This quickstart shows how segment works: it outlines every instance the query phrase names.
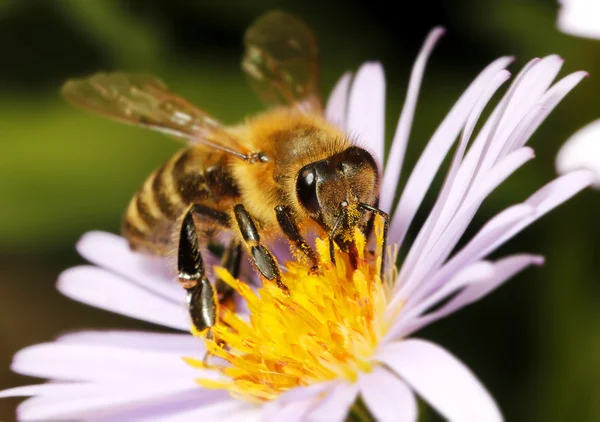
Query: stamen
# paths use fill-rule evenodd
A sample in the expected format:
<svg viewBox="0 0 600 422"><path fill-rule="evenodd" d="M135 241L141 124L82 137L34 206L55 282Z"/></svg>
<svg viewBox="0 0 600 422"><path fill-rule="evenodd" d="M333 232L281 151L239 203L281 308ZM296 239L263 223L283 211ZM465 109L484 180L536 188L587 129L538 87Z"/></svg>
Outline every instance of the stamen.
<svg viewBox="0 0 600 422"><path fill-rule="evenodd" d="M247 303L250 313L248 319L226 309L222 310L219 321L213 328L214 339L205 339L207 351L212 356L206 364L194 358L184 358L193 367L217 371L223 376L220 381L199 379L198 383L206 388L228 390L232 396L252 402L262 402L275 399L278 395L292 388L339 378L355 381L360 373L371 371L373 363L371 359L380 340L385 334L388 327L384 314L388 302L387 297L395 269L392 264L382 283L380 277L381 257L378 250L375 254L366 253L366 239L357 228L355 238L358 254L358 262L355 270L348 257L335 246L335 266L330 260L329 243L327 239L317 239L316 248L321 264L316 272L309 264L300 260L285 262L287 272L283 274L283 281L290 289L288 296L270 282L255 291L248 285L235 279L223 268L215 268L215 274L236 291ZM382 227L376 222L375 234L381 241Z"/></svg>

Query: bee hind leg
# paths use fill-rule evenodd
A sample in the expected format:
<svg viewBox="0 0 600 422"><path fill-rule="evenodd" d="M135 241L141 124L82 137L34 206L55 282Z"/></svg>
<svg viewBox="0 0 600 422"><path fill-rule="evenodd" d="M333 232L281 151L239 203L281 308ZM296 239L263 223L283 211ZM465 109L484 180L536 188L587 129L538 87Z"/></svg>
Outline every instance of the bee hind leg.
<svg viewBox="0 0 600 422"><path fill-rule="evenodd" d="M259 234L251 217L245 208L241 203L234 206L234 214L243 239L249 250L254 265L264 278L275 283L285 293L289 293L289 290L282 280L282 276L276 259L266 246L261 243Z"/></svg>
<svg viewBox="0 0 600 422"><path fill-rule="evenodd" d="M199 332L203 332L207 331L207 337L212 338L212 327L217 323L218 307L217 293L205 275L205 268L200 251L192 209L190 209L185 215L182 221L178 250L178 276L180 284L187 290L187 304L193 325Z"/></svg>

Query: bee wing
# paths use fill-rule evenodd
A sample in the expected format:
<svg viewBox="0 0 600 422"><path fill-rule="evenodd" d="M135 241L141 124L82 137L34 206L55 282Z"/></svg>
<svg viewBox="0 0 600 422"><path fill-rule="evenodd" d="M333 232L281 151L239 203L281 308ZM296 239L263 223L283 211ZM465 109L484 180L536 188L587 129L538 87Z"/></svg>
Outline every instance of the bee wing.
<svg viewBox="0 0 600 422"><path fill-rule="evenodd" d="M92 112L103 115L118 121L170 134L193 143L203 143L237 155L243 155L233 137L220 136L221 144L224 139L231 139L225 146L208 139L211 133L221 131L225 132L222 125L210 115L170 91L165 83L152 75L120 73L116 73L98 73L86 78L68 80L63 86L61 91L65 98L75 105Z"/></svg>
<svg viewBox="0 0 600 422"><path fill-rule="evenodd" d="M242 68L248 76L251 84L258 93L262 101L269 105L291 104L305 111L322 112L322 103L320 93L319 56L317 40L312 31L301 21L289 14L279 11L273 11L259 18L246 32L244 41L246 49L242 62Z"/></svg>

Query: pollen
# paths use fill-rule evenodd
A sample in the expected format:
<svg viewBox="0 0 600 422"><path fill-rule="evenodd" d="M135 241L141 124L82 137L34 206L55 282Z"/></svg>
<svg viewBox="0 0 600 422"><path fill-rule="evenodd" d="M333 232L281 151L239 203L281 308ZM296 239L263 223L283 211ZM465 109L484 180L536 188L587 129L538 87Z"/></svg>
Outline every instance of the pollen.
<svg viewBox="0 0 600 422"><path fill-rule="evenodd" d="M274 284L266 282L263 287L254 290L247 284L235 279L223 268L215 267L215 273L235 290L247 302L250 312L249 316L238 315L226 309L222 309L220 321L213 328L213 336L205 339L209 359L204 361L191 358L184 358L192 366L216 371L222 375L218 381L198 378L197 383L206 388L227 390L234 397L252 402L270 401L289 389L335 379L355 381L361 372L369 372L372 368L372 357L380 340L388 328L384 317L389 289L389 281L380 279L381 253L368 252L364 235L357 230L355 239L359 253L357 268L352 267L348 256L336 248L334 266L329 259L328 241L316 239L316 248L322 262L316 272L300 260L283 263L287 270L283 275L283 281L289 288L289 294L285 294ZM380 240L382 235L381 224L376 224L376 237Z"/></svg>

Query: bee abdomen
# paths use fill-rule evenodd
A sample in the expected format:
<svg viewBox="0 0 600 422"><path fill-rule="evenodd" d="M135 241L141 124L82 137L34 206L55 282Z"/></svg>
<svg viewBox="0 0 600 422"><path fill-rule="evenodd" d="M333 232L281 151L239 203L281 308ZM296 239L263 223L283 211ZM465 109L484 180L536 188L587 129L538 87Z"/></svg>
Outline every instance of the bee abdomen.
<svg viewBox="0 0 600 422"><path fill-rule="evenodd" d="M222 157L208 155L194 148L190 148L176 154L164 165L150 175L128 206L123 227L124 236L128 239L132 248L160 254L165 254L173 238L175 224L192 203L204 204L219 209L226 208L232 200L239 197L239 192L225 165L224 160L214 160Z"/></svg>

